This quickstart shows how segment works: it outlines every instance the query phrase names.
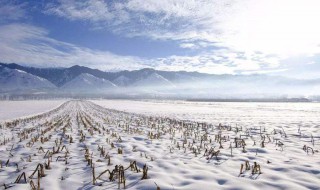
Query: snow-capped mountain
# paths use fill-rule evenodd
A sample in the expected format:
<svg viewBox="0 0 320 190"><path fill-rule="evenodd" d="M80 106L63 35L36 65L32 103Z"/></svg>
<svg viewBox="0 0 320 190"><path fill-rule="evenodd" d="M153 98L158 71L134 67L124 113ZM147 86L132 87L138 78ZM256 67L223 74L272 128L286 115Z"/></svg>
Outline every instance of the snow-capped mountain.
<svg viewBox="0 0 320 190"><path fill-rule="evenodd" d="M47 80L43 78L36 76L33 75L20 70L7 68L0 65L0 91L3 92L13 91L22 90L33 90L48 89L52 89L56 88L54 85Z"/></svg>
<svg viewBox="0 0 320 190"><path fill-rule="evenodd" d="M133 85L133 86L140 87L159 87L166 88L170 87L171 88L175 87L175 85L167 79L157 73L151 73L151 74L146 77L146 78L136 81Z"/></svg>
<svg viewBox="0 0 320 190"><path fill-rule="evenodd" d="M122 75L118 77L114 80L113 79L113 83L119 86L126 86L130 85L130 84L132 80L127 77L126 77Z"/></svg>
<svg viewBox="0 0 320 190"><path fill-rule="evenodd" d="M85 73L83 73L78 76L65 84L61 87L62 90L67 91L78 91L91 93L94 92L101 92L101 91L113 89L117 87L115 84L109 81L104 79L98 78L92 75Z"/></svg>
<svg viewBox="0 0 320 190"><path fill-rule="evenodd" d="M229 74L220 75L208 74L196 72L176 71L161 71L150 68L130 71L108 72L77 65L67 68L41 68L29 67L16 64L8 64L0 63L1 68L0 79L0 92L7 92L24 93L32 91L34 89L49 89L48 94L52 92L55 94L69 94L74 92L77 94L95 94L111 94L115 97L124 97L129 96L142 97L146 94L151 95L165 94L171 97L179 96L180 97L215 97L258 97L263 97L267 94L269 96L290 95L319 95L320 79L312 79L308 80L288 78L279 76L257 75L227 75Z"/></svg>

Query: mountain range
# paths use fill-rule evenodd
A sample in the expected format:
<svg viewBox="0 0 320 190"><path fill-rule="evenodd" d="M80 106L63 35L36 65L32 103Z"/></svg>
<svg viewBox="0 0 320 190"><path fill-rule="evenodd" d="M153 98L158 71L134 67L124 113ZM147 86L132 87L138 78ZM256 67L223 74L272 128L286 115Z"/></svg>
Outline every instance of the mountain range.
<svg viewBox="0 0 320 190"><path fill-rule="evenodd" d="M131 71L108 72L77 65L67 68L38 68L25 66L13 63L9 64L4 63L0 63L0 93L12 94L17 93L34 93L57 94L66 94L70 93L77 94L107 94L136 95L144 95L144 94L161 96L176 97L217 98L222 97L227 98L244 97L297 96L316 95L320 86L320 79L305 80L281 77L282 76L254 75L218 75L195 72L177 71L162 71L148 68Z"/></svg>

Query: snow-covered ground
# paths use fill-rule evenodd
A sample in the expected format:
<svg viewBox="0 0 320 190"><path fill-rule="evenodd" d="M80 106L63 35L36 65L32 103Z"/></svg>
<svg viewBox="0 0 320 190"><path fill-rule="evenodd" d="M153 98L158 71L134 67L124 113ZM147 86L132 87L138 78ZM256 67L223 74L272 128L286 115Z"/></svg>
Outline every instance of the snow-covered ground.
<svg viewBox="0 0 320 190"><path fill-rule="evenodd" d="M13 189L30 189L32 180L36 188L40 184L41 189L118 189L120 169L115 170L116 166L124 166L125 189L156 190L158 185L161 190L184 189L308 189L320 189L320 162L319 155L320 141L319 137L320 133L320 104L312 103L204 103L177 101L146 101L104 100L102 101L69 101L52 111L26 119L11 122L1 123L0 158L2 162L0 170L0 184L5 184ZM31 176L38 164L43 164L43 177L37 175ZM27 184L22 177L19 183L14 183L17 177L25 171ZM148 168L146 179L141 179L143 175L143 167L145 163ZM262 171L253 170L255 161ZM138 171L129 167L136 163ZM122 182L119 187L123 189L124 184ZM46 166L50 159L50 168ZM246 160L249 165L246 171ZM23 109L29 109L26 105ZM128 111L123 112L114 109ZM242 172L239 171L242 164Z"/></svg>
<svg viewBox="0 0 320 190"><path fill-rule="evenodd" d="M238 124L260 126L268 125L272 127L281 125L286 126L290 124L290 128L294 128L299 126L304 127L314 127L320 124L320 103L267 103L245 102L198 102L176 101L165 101L149 100L143 101L121 100L96 100L92 102L107 108L123 111L155 116L163 116L181 119L208 122L215 124L221 123L228 124Z"/></svg>
<svg viewBox="0 0 320 190"><path fill-rule="evenodd" d="M0 101L0 121L5 120L12 119L24 116L28 116L48 111L55 108L56 107L60 106L66 100L34 100L30 101Z"/></svg>

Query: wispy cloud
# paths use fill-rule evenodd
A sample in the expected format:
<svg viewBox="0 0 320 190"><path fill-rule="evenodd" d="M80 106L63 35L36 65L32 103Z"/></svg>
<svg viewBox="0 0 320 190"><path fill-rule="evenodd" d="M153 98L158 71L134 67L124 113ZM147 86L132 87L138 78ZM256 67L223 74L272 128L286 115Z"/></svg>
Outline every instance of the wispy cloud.
<svg viewBox="0 0 320 190"><path fill-rule="evenodd" d="M50 14L51 13L61 17L64 17L71 20L86 20L91 22L95 22L106 21L115 19L114 14L109 11L109 7L108 6L104 1L94 0L85 1L67 0L61 0L58 6L57 6L53 3L51 3L47 4L46 8L47 8L46 12Z"/></svg>
<svg viewBox="0 0 320 190"><path fill-rule="evenodd" d="M18 20L26 16L25 7L26 3L22 3L17 4L13 1L7 0L0 0L0 23L4 23L10 21L14 21Z"/></svg>
<svg viewBox="0 0 320 190"><path fill-rule="evenodd" d="M308 0L304 1L294 0L284 0L280 2L276 0L264 0L258 2L254 0L220 0L216 1L208 0L191 0L187 1L181 0L142 0L108 1L99 0L75 1L61 0L56 4L52 4L47 7L47 13L57 15L72 20L85 20L98 25L102 28L114 30L112 31L129 36L142 36L157 40L174 40L179 41L183 44L190 42L199 42L214 43L215 46L220 46L239 51L246 51L250 52L259 51L267 54L274 53L285 55L293 53L307 53L304 48L309 47L308 53L313 52L320 53L319 45L320 39L319 35L320 27L316 26L319 20L320 13L317 9L320 4L318 0Z"/></svg>
<svg viewBox="0 0 320 190"><path fill-rule="evenodd" d="M210 24L219 21L220 14L226 14L225 6L225 2L217 1L199 1L165 0L161 1L153 0L146 0L111 1L95 0L78 1L72 0L58 0L57 3L48 4L44 12L48 14L53 14L71 20L85 20L100 28L109 29L115 32L129 36L142 36L154 39L173 40L211 40L215 39L213 29Z"/></svg>
<svg viewBox="0 0 320 190"><path fill-rule="evenodd" d="M259 70L261 66L254 62L268 62L266 57L256 57L251 62L249 68L246 56L240 56L236 53L231 53L226 49L222 49L193 56L178 56L174 55L166 57L148 59L139 57L118 55L110 52L91 49L74 45L74 44L62 42L49 37L48 31L42 28L24 24L9 24L0 26L0 39L1 43L0 50L0 59L4 62L11 62L22 63L40 67L65 67L77 64L105 70L121 70L126 69L130 70L150 67L163 70L174 70L197 71L209 73L222 74L228 73L231 74L240 73L246 71L252 71ZM271 67L267 63L266 68Z"/></svg>
<svg viewBox="0 0 320 190"><path fill-rule="evenodd" d="M293 55L304 57L317 56L320 52L320 28L317 24L320 17L320 13L317 9L320 4L318 0L284 0L280 2L276 0L263 0L258 2L254 0L220 0L216 1L206 0L125 0L121 1L89 0L78 1L74 0L57 0L45 4L41 11L46 14L53 15L75 22L80 21L85 23L93 30L108 30L120 36L145 38L157 41L175 41L180 48L197 52L192 55L177 56L173 54L166 57L155 57L147 59L142 57L117 55L111 52L92 49L56 40L48 36L49 31L32 25L14 24L0 26L0 60L7 62L29 63L36 65L68 66L78 64L89 66L106 70L129 69L136 69L146 67L152 67L157 69L176 70L198 71L221 74L226 73L264 73L285 71L290 67L290 63L282 61ZM6 19L18 20L25 16L24 5L14 4L7 1L0 1L1 9L6 10L14 9L15 15ZM8 11L0 11L0 14L8 15Z"/></svg>
<svg viewBox="0 0 320 190"><path fill-rule="evenodd" d="M121 56L105 51L100 51L82 47L79 47L73 44L62 42L48 37L48 30L30 25L20 24L11 24L9 25L0 26L0 39L1 43L0 50L0 57L1 61L6 62L26 63L35 66L45 67L70 66L77 64L103 69L114 70L126 68L129 69L136 69L144 67L143 62L140 58L128 56Z"/></svg>
<svg viewBox="0 0 320 190"><path fill-rule="evenodd" d="M112 31L117 34L132 37L138 36L155 40L162 40L175 41L182 48L202 50L199 56L177 58L173 56L168 59L179 64L192 60L192 62L199 62L198 57L207 57L207 53L214 57L220 57L221 61L213 59L215 64L220 64L219 68L228 72L239 72L246 70L261 72L260 69L284 69L279 64L282 60L294 55L307 56L313 56L320 53L320 28L318 24L320 16L318 9L320 2L316 0L308 0L304 1L296 0L264 0L260 1L252 0L220 0L216 1L208 0L160 0L133 0L117 1L87 0L80 3L75 1L60 0L56 3L47 6L46 13L63 17L72 20L84 20L91 24L93 28ZM223 49L222 53L210 50L211 46ZM234 53L236 57L229 56ZM206 65L211 64L210 60Z"/></svg>

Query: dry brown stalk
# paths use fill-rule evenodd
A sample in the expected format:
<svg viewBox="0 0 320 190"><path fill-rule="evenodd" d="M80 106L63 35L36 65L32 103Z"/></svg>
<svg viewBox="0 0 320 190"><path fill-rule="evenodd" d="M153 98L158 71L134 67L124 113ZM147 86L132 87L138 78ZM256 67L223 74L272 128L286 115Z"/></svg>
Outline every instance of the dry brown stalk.
<svg viewBox="0 0 320 190"><path fill-rule="evenodd" d="M93 164L92 171L93 180L93 184L94 186L96 182L95 173L95 168Z"/></svg>
<svg viewBox="0 0 320 190"><path fill-rule="evenodd" d="M314 153L314 152L313 148L305 145L304 144L303 149L305 152L309 153L310 149L313 155Z"/></svg>
<svg viewBox="0 0 320 190"><path fill-rule="evenodd" d="M141 180L149 178L147 176L148 168L146 164L143 166L143 174Z"/></svg>
<svg viewBox="0 0 320 190"><path fill-rule="evenodd" d="M9 158L5 164L6 167L8 167L9 163Z"/></svg>
<svg viewBox="0 0 320 190"><path fill-rule="evenodd" d="M125 180L124 170L123 166L120 165L119 167L118 174L119 179L118 183L118 187L120 190L120 184L123 183L125 189L125 182L126 178Z"/></svg>
<svg viewBox="0 0 320 190"><path fill-rule="evenodd" d="M20 183L21 178L23 177L24 181L24 183L27 183L26 176L25 172L22 173L22 174L18 176L14 183Z"/></svg>
<svg viewBox="0 0 320 190"><path fill-rule="evenodd" d="M252 175L255 174L261 174L261 169L260 165L255 162L254 163L252 170Z"/></svg>
<svg viewBox="0 0 320 190"><path fill-rule="evenodd" d="M41 150L44 154L45 153L43 147L41 145L38 150L38 152L39 154Z"/></svg>
<svg viewBox="0 0 320 190"><path fill-rule="evenodd" d="M36 190L38 188L36 188L34 183L31 179L30 181L30 185L32 190Z"/></svg>
<svg viewBox="0 0 320 190"><path fill-rule="evenodd" d="M48 163L45 163L45 169L49 170L50 168L51 170L50 163L50 159L48 157Z"/></svg>
<svg viewBox="0 0 320 190"><path fill-rule="evenodd" d="M240 170L240 174L239 175L243 174L243 164L241 164Z"/></svg>
<svg viewBox="0 0 320 190"><path fill-rule="evenodd" d="M44 172L44 168L42 164L39 163L34 171L30 176L29 178L32 178L34 174L38 171L39 173L40 175L41 173L40 177L44 177L45 176Z"/></svg>
<svg viewBox="0 0 320 190"><path fill-rule="evenodd" d="M41 175L39 169L38 171L38 175L37 186L37 190L40 190L40 181Z"/></svg>
<svg viewBox="0 0 320 190"><path fill-rule="evenodd" d="M109 180L112 172L111 173L109 169L106 170L99 174L100 175L96 178L94 179L100 179L101 176L107 172L109 172Z"/></svg>
<svg viewBox="0 0 320 190"><path fill-rule="evenodd" d="M111 165L111 158L112 157L108 156L108 165Z"/></svg>
<svg viewBox="0 0 320 190"><path fill-rule="evenodd" d="M250 166L249 161L247 161L245 162L246 170L250 170Z"/></svg>
<svg viewBox="0 0 320 190"><path fill-rule="evenodd" d="M156 184L158 183L154 182L157 187L157 189L155 190L160 190L160 187Z"/></svg>

